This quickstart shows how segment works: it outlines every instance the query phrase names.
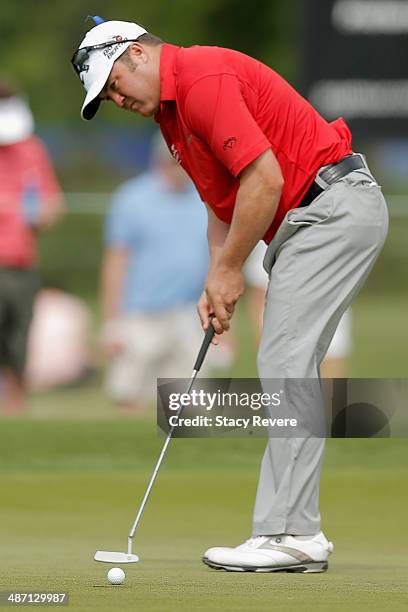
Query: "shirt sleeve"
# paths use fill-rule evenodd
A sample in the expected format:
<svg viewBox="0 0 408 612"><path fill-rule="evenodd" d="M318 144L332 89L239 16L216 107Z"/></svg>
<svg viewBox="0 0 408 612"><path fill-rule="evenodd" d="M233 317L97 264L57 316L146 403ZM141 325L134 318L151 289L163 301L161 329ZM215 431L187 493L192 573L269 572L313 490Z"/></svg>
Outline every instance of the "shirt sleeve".
<svg viewBox="0 0 408 612"><path fill-rule="evenodd" d="M194 83L188 91L185 99L184 110L185 118L189 129L209 146L212 152L218 159L235 177L262 153L271 147L269 140L259 127L254 117L249 110L244 98L241 84L235 75L227 74L207 76Z"/></svg>

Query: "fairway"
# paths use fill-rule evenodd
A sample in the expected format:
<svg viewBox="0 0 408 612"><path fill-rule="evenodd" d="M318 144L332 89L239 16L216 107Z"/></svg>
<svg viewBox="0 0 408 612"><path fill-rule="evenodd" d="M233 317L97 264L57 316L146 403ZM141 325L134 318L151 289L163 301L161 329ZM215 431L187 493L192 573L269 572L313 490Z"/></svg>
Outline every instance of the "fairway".
<svg viewBox="0 0 408 612"><path fill-rule="evenodd" d="M107 584L105 576L109 566L92 561L95 549L125 550L126 538L161 444L152 418L141 421L93 420L43 420L3 421L0 433L0 447L2 504L0 508L2 560L0 578L1 590L68 591L71 610L240 610L368 610L406 610L408 606L408 574L406 512L408 501L406 464L408 457L405 440L329 440L322 486L322 508L325 533L336 543L328 574L319 575L226 573L209 570L200 561L203 550L212 545L235 545L250 535L250 519L263 440L174 440L148 505L135 541L135 552L142 558L139 564L126 568L127 578L124 585L116 588Z"/></svg>

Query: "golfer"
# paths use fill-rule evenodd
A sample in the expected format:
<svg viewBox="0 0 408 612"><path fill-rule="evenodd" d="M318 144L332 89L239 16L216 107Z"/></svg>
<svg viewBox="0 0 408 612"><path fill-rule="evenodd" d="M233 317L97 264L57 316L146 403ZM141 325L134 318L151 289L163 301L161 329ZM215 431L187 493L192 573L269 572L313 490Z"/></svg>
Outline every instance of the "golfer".
<svg viewBox="0 0 408 612"><path fill-rule="evenodd" d="M237 302L243 292L242 265L260 239L269 244L263 265L270 275L258 361L259 378L318 378L320 365L341 316L365 280L384 244L388 226L386 202L362 155L353 152L350 131L342 118L330 124L280 76L261 62L230 49L196 46L187 49L165 43L135 23L108 21L91 28L71 60L87 92L82 109L82 118L90 120L104 101L157 121L171 152L189 174L208 210L208 236L211 259L205 290L197 307L205 330L211 314L217 335L227 331ZM322 534L318 499L324 440L316 437L270 439L263 459L254 512L252 538L235 548L218 547L207 550L203 561L213 567L239 571L275 571L322 572L328 568L328 557L334 546Z"/></svg>

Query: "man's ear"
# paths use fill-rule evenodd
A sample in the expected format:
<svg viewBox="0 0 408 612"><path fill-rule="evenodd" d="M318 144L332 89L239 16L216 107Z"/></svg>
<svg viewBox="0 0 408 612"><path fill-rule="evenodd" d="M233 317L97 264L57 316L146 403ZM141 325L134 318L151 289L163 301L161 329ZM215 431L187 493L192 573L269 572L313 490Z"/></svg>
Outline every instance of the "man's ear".
<svg viewBox="0 0 408 612"><path fill-rule="evenodd" d="M148 57L145 49L141 44L137 42L134 42L129 46L132 58L139 62L141 62L145 63Z"/></svg>

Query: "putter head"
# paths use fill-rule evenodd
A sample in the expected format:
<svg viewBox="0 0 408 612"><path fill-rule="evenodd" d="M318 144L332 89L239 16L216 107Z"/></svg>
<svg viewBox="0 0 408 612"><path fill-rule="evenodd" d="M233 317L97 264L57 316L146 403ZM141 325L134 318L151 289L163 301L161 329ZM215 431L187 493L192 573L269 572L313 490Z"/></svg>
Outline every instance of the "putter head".
<svg viewBox="0 0 408 612"><path fill-rule="evenodd" d="M139 557L137 555L121 552L97 551L94 556L94 560L99 562L103 562L112 564L116 564L135 563L139 561Z"/></svg>

